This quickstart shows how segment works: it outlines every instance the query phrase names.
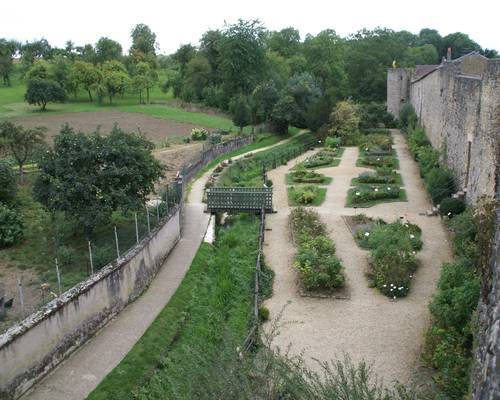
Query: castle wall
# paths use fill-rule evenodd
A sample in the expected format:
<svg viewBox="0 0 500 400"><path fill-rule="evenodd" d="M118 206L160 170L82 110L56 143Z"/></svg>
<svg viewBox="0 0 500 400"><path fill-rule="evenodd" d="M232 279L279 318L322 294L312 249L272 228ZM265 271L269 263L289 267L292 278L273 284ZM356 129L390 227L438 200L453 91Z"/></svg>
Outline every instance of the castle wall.
<svg viewBox="0 0 500 400"><path fill-rule="evenodd" d="M411 74L411 71L403 68L393 68L388 70L387 83L388 96L387 103L388 111L397 117L402 106L409 101L409 86Z"/></svg>

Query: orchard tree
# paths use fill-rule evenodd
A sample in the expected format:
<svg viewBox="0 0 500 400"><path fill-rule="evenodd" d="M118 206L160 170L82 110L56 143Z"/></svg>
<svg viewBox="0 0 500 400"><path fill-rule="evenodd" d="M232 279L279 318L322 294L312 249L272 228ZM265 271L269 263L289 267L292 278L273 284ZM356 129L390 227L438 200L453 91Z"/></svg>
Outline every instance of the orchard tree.
<svg viewBox="0 0 500 400"><path fill-rule="evenodd" d="M150 65L144 62L139 62L135 68L135 74L132 79L132 85L136 90L139 94L140 101L141 105L143 102L143 98L142 94L143 90L146 90L146 102L149 103L150 93L150 89L154 87L158 80L158 75L156 71L150 67Z"/></svg>
<svg viewBox="0 0 500 400"><path fill-rule="evenodd" d="M52 80L46 79L35 78L29 80L27 84L27 90L25 94L25 100L30 104L39 106L42 111L46 111L46 105L50 102L64 102L66 98L66 94L62 87L56 82Z"/></svg>
<svg viewBox="0 0 500 400"><path fill-rule="evenodd" d="M105 63L106 61L119 60L122 58L122 48L121 44L113 40L106 37L101 37L96 44L95 49L96 62L101 63Z"/></svg>
<svg viewBox="0 0 500 400"><path fill-rule="evenodd" d="M121 62L113 60L114 61L106 61L102 66L102 83L111 104L114 96L120 93L124 93L125 89L129 85L130 79L124 65Z"/></svg>
<svg viewBox="0 0 500 400"><path fill-rule="evenodd" d="M43 144L43 138L47 128L41 127L29 128L25 128L21 125L17 125L9 121L4 121L0 123L0 137L2 145L14 158L18 164L19 170L20 182L22 183L24 179L24 166L27 161L33 158L36 150Z"/></svg>
<svg viewBox="0 0 500 400"><path fill-rule="evenodd" d="M9 41L5 39L0 39L0 77L2 78L4 86L10 86L10 76L13 70L13 58L19 46L19 44L14 41Z"/></svg>
<svg viewBox="0 0 500 400"><path fill-rule="evenodd" d="M101 71L92 64L84 61L78 60L74 62L73 69L73 73L76 80L87 92L89 97L89 101L92 102L93 101L92 94L92 90L95 90L98 84L102 78Z"/></svg>
<svg viewBox="0 0 500 400"><path fill-rule="evenodd" d="M208 84L210 79L211 73L211 67L209 62L205 56L198 54L188 62L186 69L185 80L185 84L189 85L194 93L196 99L199 100L202 98L202 94L203 90Z"/></svg>
<svg viewBox="0 0 500 400"><path fill-rule="evenodd" d="M51 66L48 61L42 59L34 61L34 62L29 70L25 73L25 80L28 81L32 79L41 79L46 80L52 78L51 71Z"/></svg>
<svg viewBox="0 0 500 400"><path fill-rule="evenodd" d="M109 222L113 211L120 210L125 211L142 209L148 195L154 190L154 183L162 176L162 167L152 154L154 145L141 136L125 133L115 126L109 135L75 133L67 124L54 139L54 148L46 152L39 162L41 172L35 183L34 190L35 199L39 201L52 213L63 212L68 219L73 220L89 238L96 226Z"/></svg>

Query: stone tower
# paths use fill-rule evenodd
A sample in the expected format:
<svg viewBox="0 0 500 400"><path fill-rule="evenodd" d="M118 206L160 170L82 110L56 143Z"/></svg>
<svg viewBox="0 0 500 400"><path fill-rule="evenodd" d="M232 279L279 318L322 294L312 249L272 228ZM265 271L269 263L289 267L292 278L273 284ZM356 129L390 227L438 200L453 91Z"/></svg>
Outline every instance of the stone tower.
<svg viewBox="0 0 500 400"><path fill-rule="evenodd" d="M387 111L397 118L402 105L409 102L410 96L410 85L412 70L403 68L392 68L388 70L387 79Z"/></svg>

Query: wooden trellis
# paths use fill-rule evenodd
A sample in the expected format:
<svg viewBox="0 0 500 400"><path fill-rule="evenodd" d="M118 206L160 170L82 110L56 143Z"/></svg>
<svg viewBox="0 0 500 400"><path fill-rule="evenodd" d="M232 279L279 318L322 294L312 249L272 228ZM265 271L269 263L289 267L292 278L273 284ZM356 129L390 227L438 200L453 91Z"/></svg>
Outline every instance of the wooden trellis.
<svg viewBox="0 0 500 400"><path fill-rule="evenodd" d="M272 188L263 187L265 188L211 188L206 190L207 206L207 212L214 212L231 211L236 212L259 212L263 210L268 213L273 212L272 197Z"/></svg>

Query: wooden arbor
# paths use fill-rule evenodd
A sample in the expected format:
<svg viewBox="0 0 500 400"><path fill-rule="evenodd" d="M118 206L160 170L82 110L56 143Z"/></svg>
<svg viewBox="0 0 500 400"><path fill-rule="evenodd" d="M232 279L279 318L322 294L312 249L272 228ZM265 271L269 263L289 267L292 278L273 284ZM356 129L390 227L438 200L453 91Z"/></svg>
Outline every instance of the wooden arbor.
<svg viewBox="0 0 500 400"><path fill-rule="evenodd" d="M272 188L265 187L261 188L211 188L206 190L207 207L207 211L211 213L218 212L244 212L259 213L263 210L267 213L273 212L272 197Z"/></svg>

